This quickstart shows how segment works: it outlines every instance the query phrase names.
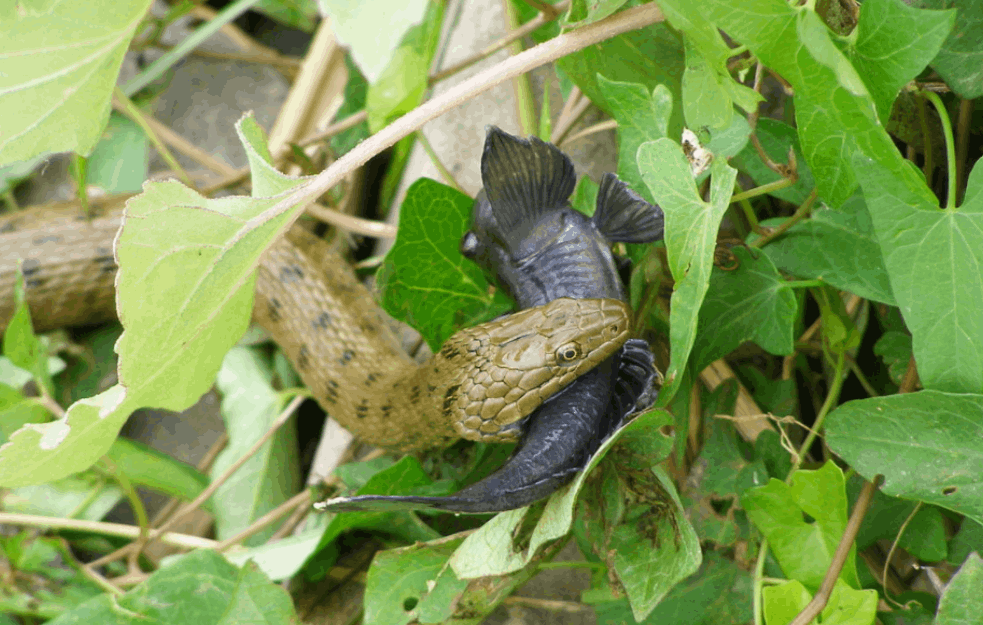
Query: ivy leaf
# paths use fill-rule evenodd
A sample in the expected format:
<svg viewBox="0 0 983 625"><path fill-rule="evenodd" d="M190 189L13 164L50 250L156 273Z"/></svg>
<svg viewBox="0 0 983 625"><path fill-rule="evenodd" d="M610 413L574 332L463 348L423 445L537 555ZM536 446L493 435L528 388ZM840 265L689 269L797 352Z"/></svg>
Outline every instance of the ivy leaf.
<svg viewBox="0 0 983 625"><path fill-rule="evenodd" d="M956 209L940 210L936 199L917 173L908 167L908 176L899 176L876 161L858 157L855 162L896 299L912 335L919 376L925 388L952 392L983 393L983 307L979 306L983 299L983 165L978 162L969 176L964 204Z"/></svg>
<svg viewBox="0 0 983 625"><path fill-rule="evenodd" d="M868 0L861 5L858 24L845 53L864 80L876 105L879 118L885 124L890 116L892 105L900 89L919 74L937 54L953 26L957 11L929 11L910 7L900 0Z"/></svg>
<svg viewBox="0 0 983 625"><path fill-rule="evenodd" d="M766 255L757 252L757 259L744 247L736 246L732 249L737 267L729 272L715 267L712 272L707 293L700 310L696 339L691 357L693 370L699 372L713 361L735 349L744 341L753 341L771 354L786 355L793 353L793 326L797 317L798 307L794 292L788 288L772 262Z"/></svg>
<svg viewBox="0 0 983 625"><path fill-rule="evenodd" d="M168 625L191 622L224 624L239 623L290 624L298 621L290 596L286 590L274 584L251 562L238 569L212 550L199 549L188 554L155 572L144 582L120 596L102 594L65 613L51 623L59 625L70 625L90 623L112 623L124 625L152 622ZM174 605L180 605L180 610L175 610Z"/></svg>
<svg viewBox="0 0 983 625"><path fill-rule="evenodd" d="M782 569L789 578L800 581L808 589L815 591L820 585L846 527L848 512L843 471L832 462L827 462L822 468L812 471L800 470L794 474L790 485L772 478L767 485L746 491L740 500L752 522L759 528L767 539ZM860 588L856 567L856 546L851 546L850 553L840 575L841 579L854 588ZM810 523L805 520L803 512L815 520Z"/></svg>
<svg viewBox="0 0 983 625"><path fill-rule="evenodd" d="M811 170L802 152L796 129L777 120L762 118L758 122L755 132L766 154L775 162L786 163L788 159L789 148L793 148L796 159L798 178L797 182L791 186L771 191L769 195L797 205L803 204L816 184ZM758 186L781 180L781 176L766 166L759 156L753 145L747 144L734 160L734 165L750 176Z"/></svg>
<svg viewBox="0 0 983 625"><path fill-rule="evenodd" d="M150 4L150 0L124 0L120 2L101 0L81 0L70 2L56 2L44 8L26 9L12 4L0 21L0 165L27 160L44 153L72 151L87 156L99 141L109 116L111 95L127 48Z"/></svg>
<svg viewBox="0 0 983 625"><path fill-rule="evenodd" d="M637 159L638 149L642 143L666 137L669 120L672 110L672 96L663 85L656 86L651 93L645 86L635 83L623 83L609 80L598 74L597 81L603 92L609 110L618 123L618 135L619 151L617 175L634 190L651 202L652 194L643 182L642 176Z"/></svg>
<svg viewBox="0 0 983 625"><path fill-rule="evenodd" d="M459 243L470 222L472 199L456 190L429 179L421 178L410 187L400 210L400 223L396 241L386 257L378 277L382 305L390 315L409 324L421 332L434 352L448 337L461 327L481 323L506 312L511 306L502 293L489 294L489 285L480 268L460 254Z"/></svg>
<svg viewBox="0 0 983 625"><path fill-rule="evenodd" d="M791 83L796 92L796 116L803 153L814 175L821 197L832 207L837 208L850 197L857 184L852 157L857 151L895 171L903 169L903 159L877 118L874 103L856 71L843 54L832 42L827 28L811 10L772 0L749 0L738 5L722 0L711 0L703 7L708 17L737 41L746 45L765 64L779 73Z"/></svg>
<svg viewBox="0 0 983 625"><path fill-rule="evenodd" d="M803 279L820 279L839 289L851 292L867 299L891 305L896 305L880 246L862 195L856 194L837 211L824 206L814 211L810 218L795 224L780 237L764 247L763 251L782 270ZM765 220L761 225L777 227L785 219Z"/></svg>
<svg viewBox="0 0 983 625"><path fill-rule="evenodd" d="M980 70L983 65L983 0L960 0L957 4L949 0L915 0L912 5L935 9L956 8L957 12L955 27L944 42L940 51L931 64L953 90L962 98L973 99L983 95L983 74Z"/></svg>
<svg viewBox="0 0 983 625"><path fill-rule="evenodd" d="M678 102L681 94L681 79L685 65L684 50L678 36L664 23L658 23L651 26L622 34L558 59L557 65L589 99L617 119L608 101L608 92L598 76L603 76L610 81L631 84L640 84L648 94L660 85ZM683 123L681 108L671 111L668 126L668 136L680 137ZM657 64L651 61L658 58ZM667 136L665 132L658 136Z"/></svg>
<svg viewBox="0 0 983 625"><path fill-rule="evenodd" d="M659 394L658 405L667 405L679 387L695 339L700 310L709 285L717 234L722 217L728 206L737 172L721 160L715 160L711 168L712 178L709 203L703 201L698 194L686 158L677 144L668 138L641 144L638 151L638 166L649 190L665 213L666 230L665 239L670 269L677 284L671 300L670 322L671 361L666 376L666 383Z"/></svg>
<svg viewBox="0 0 983 625"><path fill-rule="evenodd" d="M980 616L983 612L983 600L979 591L983 584L983 562L979 554L971 553L959 570L952 578L940 600L938 613L935 621L935 625L966 625L980 622Z"/></svg>
<svg viewBox="0 0 983 625"><path fill-rule="evenodd" d="M827 416L826 441L831 448L868 480L879 474L886 476L882 492L905 499L920 500L959 512L983 524L983 395L953 394L927 390L920 392L851 401L838 407ZM911 466L917 466L920 470L912 471Z"/></svg>

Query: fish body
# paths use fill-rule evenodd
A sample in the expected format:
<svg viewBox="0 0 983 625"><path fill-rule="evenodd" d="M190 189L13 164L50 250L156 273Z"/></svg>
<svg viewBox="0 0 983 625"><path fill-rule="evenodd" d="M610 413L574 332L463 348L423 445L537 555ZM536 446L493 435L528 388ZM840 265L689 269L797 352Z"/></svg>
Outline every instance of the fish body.
<svg viewBox="0 0 983 625"><path fill-rule="evenodd" d="M537 139L523 140L490 126L482 158L483 190L477 195L470 230L462 239L461 252L492 274L521 308L539 306L560 298L609 298L628 301L610 245L616 242L644 243L663 238L662 209L648 203L612 174L605 174L600 185L594 217L588 217L570 207L568 201L576 182L573 164L557 147ZM603 442L632 411L651 402L649 394L656 373L651 352L644 341L631 339L615 354L547 400L521 424L523 432L519 445L505 464L494 473L448 497L366 495L328 500L320 508L331 510L389 510L427 508L469 513L495 512L522 507L546 497L573 479Z"/></svg>

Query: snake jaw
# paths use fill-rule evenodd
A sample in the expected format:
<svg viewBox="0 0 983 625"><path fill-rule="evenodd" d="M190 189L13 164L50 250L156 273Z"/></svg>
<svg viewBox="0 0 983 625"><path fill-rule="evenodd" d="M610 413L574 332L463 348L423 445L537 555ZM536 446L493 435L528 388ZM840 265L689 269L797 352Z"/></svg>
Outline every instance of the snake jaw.
<svg viewBox="0 0 983 625"><path fill-rule="evenodd" d="M525 310L503 319L499 324L466 330L451 337L440 350L440 356L452 364L443 370L457 372L455 382L446 386L441 398L444 414L462 438L486 441L514 441L521 437L523 420L548 398L609 357L625 343L629 335L630 308L621 301L610 299L594 299L580 300L561 298L546 305Z"/></svg>

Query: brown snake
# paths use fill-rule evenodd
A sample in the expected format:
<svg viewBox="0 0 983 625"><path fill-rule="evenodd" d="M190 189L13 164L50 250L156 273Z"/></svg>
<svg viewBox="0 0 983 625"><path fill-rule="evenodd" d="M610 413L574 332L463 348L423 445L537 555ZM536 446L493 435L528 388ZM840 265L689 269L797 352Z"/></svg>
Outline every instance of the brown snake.
<svg viewBox="0 0 983 625"><path fill-rule="evenodd" d="M561 300L455 333L432 359L419 366L403 351L370 292L356 278L347 263L324 242L297 226L264 254L259 264L253 317L282 348L318 402L334 418L365 441L385 447L406 450L443 445L460 436L476 440L515 440L520 432L515 425L557 391L614 353L629 337L630 308L616 300ZM112 249L126 196L95 201L91 218L84 217L75 203L51 204L0 216L0 326L5 326L13 311L16 262L21 259L36 330L101 322L115 317L115 263Z"/></svg>

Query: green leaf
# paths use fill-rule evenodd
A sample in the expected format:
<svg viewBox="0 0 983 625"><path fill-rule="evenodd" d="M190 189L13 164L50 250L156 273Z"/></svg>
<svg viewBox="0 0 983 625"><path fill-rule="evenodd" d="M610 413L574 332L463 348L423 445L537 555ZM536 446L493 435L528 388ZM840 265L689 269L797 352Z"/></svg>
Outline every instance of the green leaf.
<svg viewBox="0 0 983 625"><path fill-rule="evenodd" d="M596 555L604 560L627 595L636 622L645 619L674 586L697 571L702 561L699 539L686 517L672 481L659 466L640 467L639 462L646 455L620 454L594 475L588 487L595 496L582 510L582 515Z"/></svg>
<svg viewBox="0 0 983 625"><path fill-rule="evenodd" d="M812 172L802 152L796 129L779 121L768 118L763 118L758 121L755 132L765 152L773 162L787 164L789 148L794 150L797 166L798 180L794 185L770 192L769 195L797 205L803 204L816 184ZM747 144L735 158L733 162L736 167L750 176L758 186L781 180L781 176L766 166L762 161L753 145Z"/></svg>
<svg viewBox="0 0 983 625"><path fill-rule="evenodd" d="M697 48L687 40L685 47L686 68L682 80L682 107L687 127L699 129L705 127L712 129L724 128L730 124L734 111L728 92L718 81L718 76L714 68Z"/></svg>
<svg viewBox="0 0 983 625"><path fill-rule="evenodd" d="M953 538L949 546L948 557L948 562L952 564L960 564L974 551L983 555L983 525L965 517L957 533Z"/></svg>
<svg viewBox="0 0 983 625"><path fill-rule="evenodd" d="M563 27L577 28L588 25L612 15L628 1L626 0L584 0L573 0L567 14L563 20Z"/></svg>
<svg viewBox="0 0 983 625"><path fill-rule="evenodd" d="M76 2L57 2L42 11L10 10L0 21L0 117L3 121L3 130L0 134L0 165L27 160L44 153L72 151L87 156L98 142L109 116L111 95L127 47L150 4L150 0L125 0L119 3L102 0L81 0Z"/></svg>
<svg viewBox="0 0 983 625"><path fill-rule="evenodd" d="M49 395L53 393L53 383L48 370L48 357L46 348L40 339L35 335L28 305L26 299L22 261L18 261L14 289L16 306L4 332L3 341L3 353L14 365L30 373L32 377Z"/></svg>
<svg viewBox="0 0 983 625"><path fill-rule="evenodd" d="M900 386L909 364L912 353L912 341L911 336L903 332L895 331L886 331L878 340L874 347L874 353L882 359L887 367L891 379L896 385Z"/></svg>
<svg viewBox="0 0 983 625"><path fill-rule="evenodd" d="M857 157L855 162L896 299L913 337L913 345L920 378L926 388L952 392L983 393L983 306L983 207L983 166L978 162L969 177L964 204L957 209L939 210L937 201L916 172L901 176L877 162Z"/></svg>
<svg viewBox="0 0 983 625"><path fill-rule="evenodd" d="M282 427L226 481L218 489L212 498L218 538L225 539L242 531L256 519L284 502L298 490L301 482L300 469L296 452L297 447L296 432L291 423ZM218 456L209 473L215 479L246 454L268 431L283 408L283 400L271 386L272 368L255 348L235 347L225 356L215 384L223 395L221 410L229 437L229 443ZM277 529L272 526L246 540L246 544L252 546L263 544Z"/></svg>
<svg viewBox="0 0 983 625"><path fill-rule="evenodd" d="M190 501L199 495L209 483L207 477L191 466L177 460L142 443L124 438L117 438L107 453L108 457L126 476L132 483L159 491L169 496ZM209 504L209 511L214 512Z"/></svg>
<svg viewBox="0 0 983 625"><path fill-rule="evenodd" d="M833 462L827 462L822 468L813 471L799 470L793 476L791 485L772 479L764 486L748 490L741 499L742 504L752 522L757 526L768 540L771 548L786 575L791 579L797 580L813 591L819 587L845 529L848 516L844 474ZM854 588L860 588L856 567L856 547L853 545L839 578ZM813 518L813 522L807 522L803 517L803 512Z"/></svg>
<svg viewBox="0 0 983 625"><path fill-rule="evenodd" d="M352 2L348 0L318 0L324 15L331 19L331 29L342 43L350 48L352 56L370 82L376 82L394 53L403 43L400 35L423 19L429 3L425 0L389 0L385 2Z"/></svg>
<svg viewBox="0 0 983 625"><path fill-rule="evenodd" d="M318 5L318 0L260 0L253 9L265 14L281 23L296 29L310 33L314 31L319 16Z"/></svg>
<svg viewBox="0 0 983 625"><path fill-rule="evenodd" d="M952 29L956 14L956 10L942 11L927 11L910 7L901 0L868 0L861 5L858 24L845 49L845 53L864 80L876 105L879 118L885 123L890 116L892 105L899 91L920 73L936 55Z"/></svg>
<svg viewBox="0 0 983 625"><path fill-rule="evenodd" d="M504 313L511 306L500 292L489 294L489 285L481 269L460 254L459 243L470 222L472 199L458 191L429 179L421 178L409 188L400 211L400 223L396 241L386 257L378 277L382 305L389 314L419 330L435 352L444 341L459 328L482 322Z"/></svg>
<svg viewBox="0 0 983 625"><path fill-rule="evenodd" d="M879 474L885 475L884 493L898 497L924 501L965 514L983 524L983 396L927 391L852 401L837 407L827 418L826 443L840 456L868 480ZM920 470L912 471L911 466L917 466Z"/></svg>
<svg viewBox="0 0 983 625"><path fill-rule="evenodd" d="M711 168L712 178L709 203L704 202L697 193L686 158L677 144L667 138L640 145L638 152L638 165L647 186L657 202L665 212L665 240L670 268L676 284L671 303L670 322L671 361L666 376L666 382L659 394L658 405L665 405L675 394L695 340L700 308L708 288L719 223L728 206L737 172L721 160L715 160Z"/></svg>
<svg viewBox="0 0 983 625"><path fill-rule="evenodd" d="M860 332L854 323L838 291L828 286L810 289L814 300L819 306L823 329L823 335L831 352L837 355L855 350L859 345L861 338Z"/></svg>
<svg viewBox="0 0 983 625"><path fill-rule="evenodd" d="M957 573L953 576L940 600L939 609L935 621L935 625L966 625L983 623L983 598L980 593L980 588L983 588L983 561L978 553L970 555Z"/></svg>
<svg viewBox="0 0 983 625"><path fill-rule="evenodd" d="M789 289L770 259L759 252L755 258L747 248L736 246L730 250L736 259L737 267L729 271L713 268L707 293L700 310L696 339L691 356L691 365L696 372L702 371L707 365L730 352L746 341L753 341L769 353L786 356L793 352L793 332L798 310L795 294Z"/></svg>
<svg viewBox="0 0 983 625"><path fill-rule="evenodd" d="M340 122L365 108L368 85L366 78L352 59L351 53L346 53L345 60L348 73L348 79L345 86L343 102L334 119ZM343 155L352 149L361 141L369 136L368 123L364 121L333 137L329 141L331 147L338 156Z"/></svg>
<svg viewBox="0 0 983 625"><path fill-rule="evenodd" d="M44 423L52 419L47 409L35 398L29 398L23 395L20 391L0 382L0 444L5 443L15 431L28 423Z"/></svg>
<svg viewBox="0 0 983 625"><path fill-rule="evenodd" d="M0 451L0 485L10 487L45 482L86 469L108 450L125 420L136 408L150 406L181 411L194 403L210 388L225 354L243 334L251 317L254 270L263 252L281 235L301 207L270 213L281 197L207 199L176 182L146 183L143 193L127 201L123 229L115 244L120 267L116 280L120 319L125 329L117 344L119 384L94 397L83 399L69 407L66 419L42 425L29 424L15 433ZM246 116L237 127L251 161L254 191L303 183L259 168L255 162L260 149L248 142L261 139L254 119Z"/></svg>
<svg viewBox="0 0 983 625"><path fill-rule="evenodd" d="M598 76L603 76L610 81L628 84L640 83L648 94L660 85L670 93L675 101L679 101L681 92L681 79L685 65L683 46L677 35L664 23L658 23L651 26L619 35L559 59L556 64L577 86L589 99L617 119L608 102L608 95ZM680 137L683 123L681 109L676 108L668 119L668 135L664 132L661 136ZM644 194L644 189L635 188L637 192Z"/></svg>
<svg viewBox="0 0 983 625"><path fill-rule="evenodd" d="M605 441L573 482L553 495L546 504L527 545L513 545L515 534L528 512L528 507L501 513L470 535L452 557L451 564L460 579L471 579L499 575L518 571L534 559L543 545L568 533L573 520L574 506L587 479L615 445L624 438L627 443L646 448L649 461L654 464L667 457L671 450L672 438L661 433L660 429L672 423L672 417L663 411L651 411L637 417Z"/></svg>
<svg viewBox="0 0 983 625"><path fill-rule="evenodd" d="M374 133L395 119L419 105L428 86L428 73L433 60L439 38L444 12L444 3L429 2L422 23L408 29L388 64L376 80L369 86L366 99L369 130ZM378 19L378 5L373 5ZM373 28L380 28L377 22Z"/></svg>
<svg viewBox="0 0 983 625"><path fill-rule="evenodd" d="M149 161L148 140L139 125L127 118L115 112L110 115L109 122L99 141L88 160L87 184L102 188L109 194L135 192L139 192L147 175Z"/></svg>
<svg viewBox="0 0 983 625"><path fill-rule="evenodd" d="M449 593L440 604L444 606L452 606L468 586L468 582L457 579L448 565L448 559L464 538L460 536L450 536L440 540L377 553L368 572L364 602L365 608L365 624L370 625L400 625L420 619L422 610L431 610L437 606L427 600L430 594L436 592L442 595ZM454 611L451 611L437 621L422 618L422 622L444 622ZM439 578L449 587L438 590L436 585L430 586ZM440 577L445 569L448 575Z"/></svg>
<svg viewBox="0 0 983 625"><path fill-rule="evenodd" d="M822 199L835 208L848 199L856 186L852 156L858 151L896 171L903 167L903 160L893 142L877 119L874 103L856 72L832 42L827 28L811 9L795 7L778 0L752 0L739 4L718 0L712 0L703 7L707 16L736 40L746 45L764 64L778 72L792 84L796 94L795 103L798 132L805 158L812 170Z"/></svg>
<svg viewBox="0 0 983 625"><path fill-rule="evenodd" d="M289 579L300 570L307 559L315 550L320 540L323 529L315 528L254 547L225 553L226 559L237 566L241 566L250 561L254 562L264 574L274 581ZM169 562L165 558L164 565Z"/></svg>
<svg viewBox="0 0 983 625"><path fill-rule="evenodd" d="M983 76L980 72L980 68L983 64L983 0L960 0L957 4L948 0L916 0L912 5L934 9L955 8L957 12L955 27L944 42L940 51L931 64L953 90L962 98L973 99L983 95Z"/></svg>
<svg viewBox="0 0 983 625"><path fill-rule="evenodd" d="M857 550L862 550L872 545L879 540L893 541L898 535L903 524L908 523L897 545L923 562L937 562L945 559L947 554L945 521L939 509L933 506L922 506L916 514L908 520L915 507L915 503L888 496L878 489L863 520L856 540ZM855 473L847 483L848 499L855 502L861 491L864 480Z"/></svg>
<svg viewBox="0 0 983 625"><path fill-rule="evenodd" d="M876 611L878 600L877 592L873 590L856 590L844 583L842 579L838 579L826 605L822 610L819 617L823 625L873 625L876 618ZM764 617L766 625L787 625L810 602L811 596L805 586L795 579L777 585L764 587L762 592Z"/></svg>
<svg viewBox="0 0 983 625"><path fill-rule="evenodd" d="M619 153L617 175L634 190L651 202L652 194L643 182L643 177L638 160L638 149L644 142L658 140L667 136L667 130L672 109L672 97L666 86L658 85L651 92L644 86L640 84L611 81L599 74L597 80L611 114L618 122Z"/></svg>
<svg viewBox="0 0 983 625"><path fill-rule="evenodd" d="M891 305L895 305L889 277L868 211L861 195L856 194L837 211L824 206L813 211L811 217L792 226L782 236L766 245L762 250L780 269L803 279L820 279L839 289L851 292L865 298ZM763 226L775 227L785 220L784 219L762 221ZM757 237L749 237L750 242Z"/></svg>
<svg viewBox="0 0 983 625"><path fill-rule="evenodd" d="M748 598L753 589L751 575L713 550L708 550L700 570L673 588L640 625L736 625L750 622L752 617L751 607ZM585 596L583 601L594 604L598 623L632 623L633 617L627 600L594 602Z"/></svg>
<svg viewBox="0 0 983 625"><path fill-rule="evenodd" d="M120 625L134 625L150 622L166 625L179 625L189 623L210 623L223 624L242 623L285 624L298 622L291 600L285 589L269 582L253 564L248 563L240 570L224 560L222 556L210 550L196 550L152 574L147 580L121 596L101 595L49 622L54 625L101 623Z"/></svg>
<svg viewBox="0 0 983 625"><path fill-rule="evenodd" d="M24 161L19 161L0 167L0 194L6 193L31 176L34 172L36 168L44 162L45 158L39 157Z"/></svg>
<svg viewBox="0 0 983 625"><path fill-rule="evenodd" d="M58 538L36 537L31 531L0 537L0 562L4 563L5 573L4 583L0 587L0 613L21 616L17 623L42 621L56 617L95 597L103 596L102 590L79 571L69 566L76 559L65 541Z"/></svg>
<svg viewBox="0 0 983 625"><path fill-rule="evenodd" d="M0 497L0 503L5 511L53 517L69 517L95 521L102 519L123 497L122 490L114 483L104 476L89 471L43 484L24 486L4 492Z"/></svg>
<svg viewBox="0 0 983 625"><path fill-rule="evenodd" d="M317 554L330 545L344 532L354 529L373 529L402 538L409 542L419 541L424 542L441 537L438 533L423 522L412 512L401 511L397 512L349 512L335 514L325 528L312 557L303 565L315 578L322 574L321 563L317 561ZM447 494L428 489L434 483L424 470L419 460L411 456L406 456L388 468L378 472L355 492L359 495L371 494L390 495L440 495Z"/></svg>

